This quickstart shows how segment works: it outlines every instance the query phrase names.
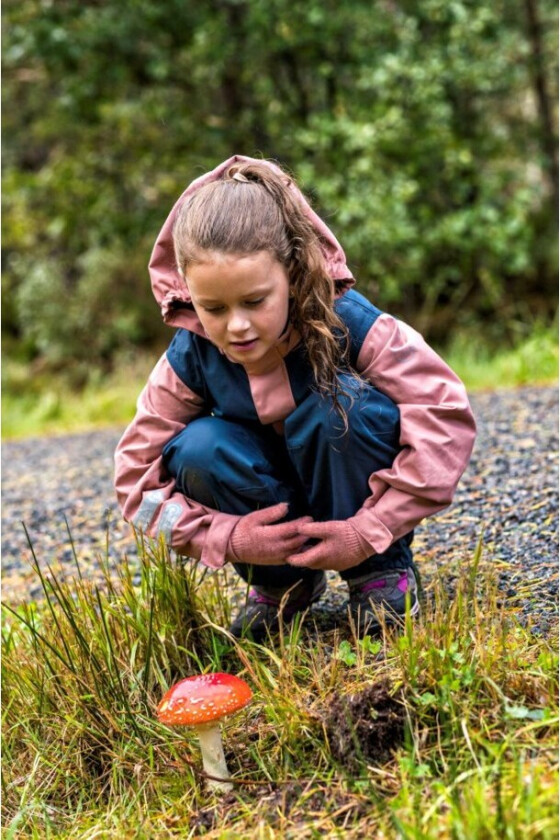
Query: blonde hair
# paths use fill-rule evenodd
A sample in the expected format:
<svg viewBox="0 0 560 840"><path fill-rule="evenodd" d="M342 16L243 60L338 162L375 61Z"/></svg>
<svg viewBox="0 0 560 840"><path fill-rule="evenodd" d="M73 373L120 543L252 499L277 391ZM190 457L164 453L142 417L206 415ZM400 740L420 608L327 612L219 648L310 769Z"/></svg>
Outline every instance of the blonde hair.
<svg viewBox="0 0 560 840"><path fill-rule="evenodd" d="M301 336L317 389L331 398L347 429L347 417L339 398L345 391L341 388L338 375L342 367L347 367L347 329L334 310L335 284L327 272L318 234L305 213L296 191L290 189L292 178L284 171L277 172L265 164L252 162L232 165L221 179L207 184L185 199L179 210L173 229L174 248L178 268L184 276L190 264L203 260L207 251L245 255L261 251L270 251L287 270L290 284L290 321Z"/></svg>

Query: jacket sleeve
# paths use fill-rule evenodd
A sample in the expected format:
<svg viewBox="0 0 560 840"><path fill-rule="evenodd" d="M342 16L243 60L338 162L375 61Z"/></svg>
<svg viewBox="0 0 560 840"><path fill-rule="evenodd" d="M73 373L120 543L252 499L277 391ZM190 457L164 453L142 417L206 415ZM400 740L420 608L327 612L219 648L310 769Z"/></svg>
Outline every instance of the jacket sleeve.
<svg viewBox="0 0 560 840"><path fill-rule="evenodd" d="M204 411L204 401L180 380L164 355L153 370L145 387L139 396L136 415L119 442L115 454L115 487L124 518L139 530L154 538L163 536L167 544L181 553L191 556L214 568L224 566L226 549L230 535L240 517L216 511L184 496L175 489L175 480L167 472L162 462L162 451L166 443L184 429L188 423Z"/></svg>
<svg viewBox="0 0 560 840"><path fill-rule="evenodd" d="M357 360L357 369L362 376L395 402L400 412L400 444L402 448L390 468L380 470L370 475L369 484L371 494L350 521L377 554L385 551L392 542L412 530L422 519L443 509L451 503L458 482L469 461L476 432L475 422L463 383L413 328L384 313L374 323L364 341Z"/></svg>

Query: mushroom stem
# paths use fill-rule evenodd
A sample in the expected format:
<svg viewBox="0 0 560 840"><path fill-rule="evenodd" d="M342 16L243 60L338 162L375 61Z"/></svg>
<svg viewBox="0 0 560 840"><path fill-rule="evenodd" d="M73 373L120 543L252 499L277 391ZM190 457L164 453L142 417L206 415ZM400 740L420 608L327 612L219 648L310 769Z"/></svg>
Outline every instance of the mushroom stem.
<svg viewBox="0 0 560 840"><path fill-rule="evenodd" d="M208 723L210 724L199 725L195 727L198 735L201 749L204 770L208 775L226 779L230 779L230 774L227 767L224 754L219 723ZM211 779L206 780L210 788L223 791L228 791L233 788L233 784L229 782L222 782Z"/></svg>

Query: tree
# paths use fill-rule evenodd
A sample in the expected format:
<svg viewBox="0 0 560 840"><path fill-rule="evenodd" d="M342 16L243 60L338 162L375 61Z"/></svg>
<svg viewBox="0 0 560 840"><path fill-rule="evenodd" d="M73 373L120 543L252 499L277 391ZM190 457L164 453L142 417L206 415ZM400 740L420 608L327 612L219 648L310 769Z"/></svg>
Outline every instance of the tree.
<svg viewBox="0 0 560 840"><path fill-rule="evenodd" d="M423 330L430 340L446 341L450 330L475 326L498 341L515 334L535 317L549 317L556 302L554 211L557 186L556 129L554 114L556 9L550 0L520 0L518 5L499 0L421 0L294 4L285 0L211 0L205 3L95 0L9 0L4 4L5 148L4 163L5 337L16 336L30 355L39 354L58 365L68 358L108 366L123 347L165 341L145 269L153 241L173 201L189 180L234 152L273 157L292 169L342 241L362 292Z"/></svg>

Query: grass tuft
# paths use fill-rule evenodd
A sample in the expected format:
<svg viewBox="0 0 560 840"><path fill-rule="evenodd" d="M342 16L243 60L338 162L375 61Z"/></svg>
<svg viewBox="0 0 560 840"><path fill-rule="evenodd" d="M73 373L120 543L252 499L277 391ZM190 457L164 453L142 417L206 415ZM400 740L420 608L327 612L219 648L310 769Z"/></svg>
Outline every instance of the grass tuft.
<svg viewBox="0 0 560 840"><path fill-rule="evenodd" d="M500 592L490 564L481 563L482 545L459 575L453 592L437 576L427 589L422 621L415 623L408 616L401 628L384 628L378 638L356 638L343 613L337 629L319 632L312 619L296 621L268 646L234 639L224 629L230 618L228 571L212 572L170 557L162 545L140 542L141 576L136 578L126 560L113 574L105 557L103 587L84 580L77 555L75 580L63 581L35 561L45 600L15 608L5 604L2 640L4 754L2 788L4 837L10 840L39 837L234 838L402 837L407 838L557 838L557 653L553 642L520 625ZM218 669L242 675L254 689L254 702L224 724L226 755L236 783L233 791L221 798L206 791L196 740L189 731L172 731L157 723L154 709L168 686L183 676Z"/></svg>

